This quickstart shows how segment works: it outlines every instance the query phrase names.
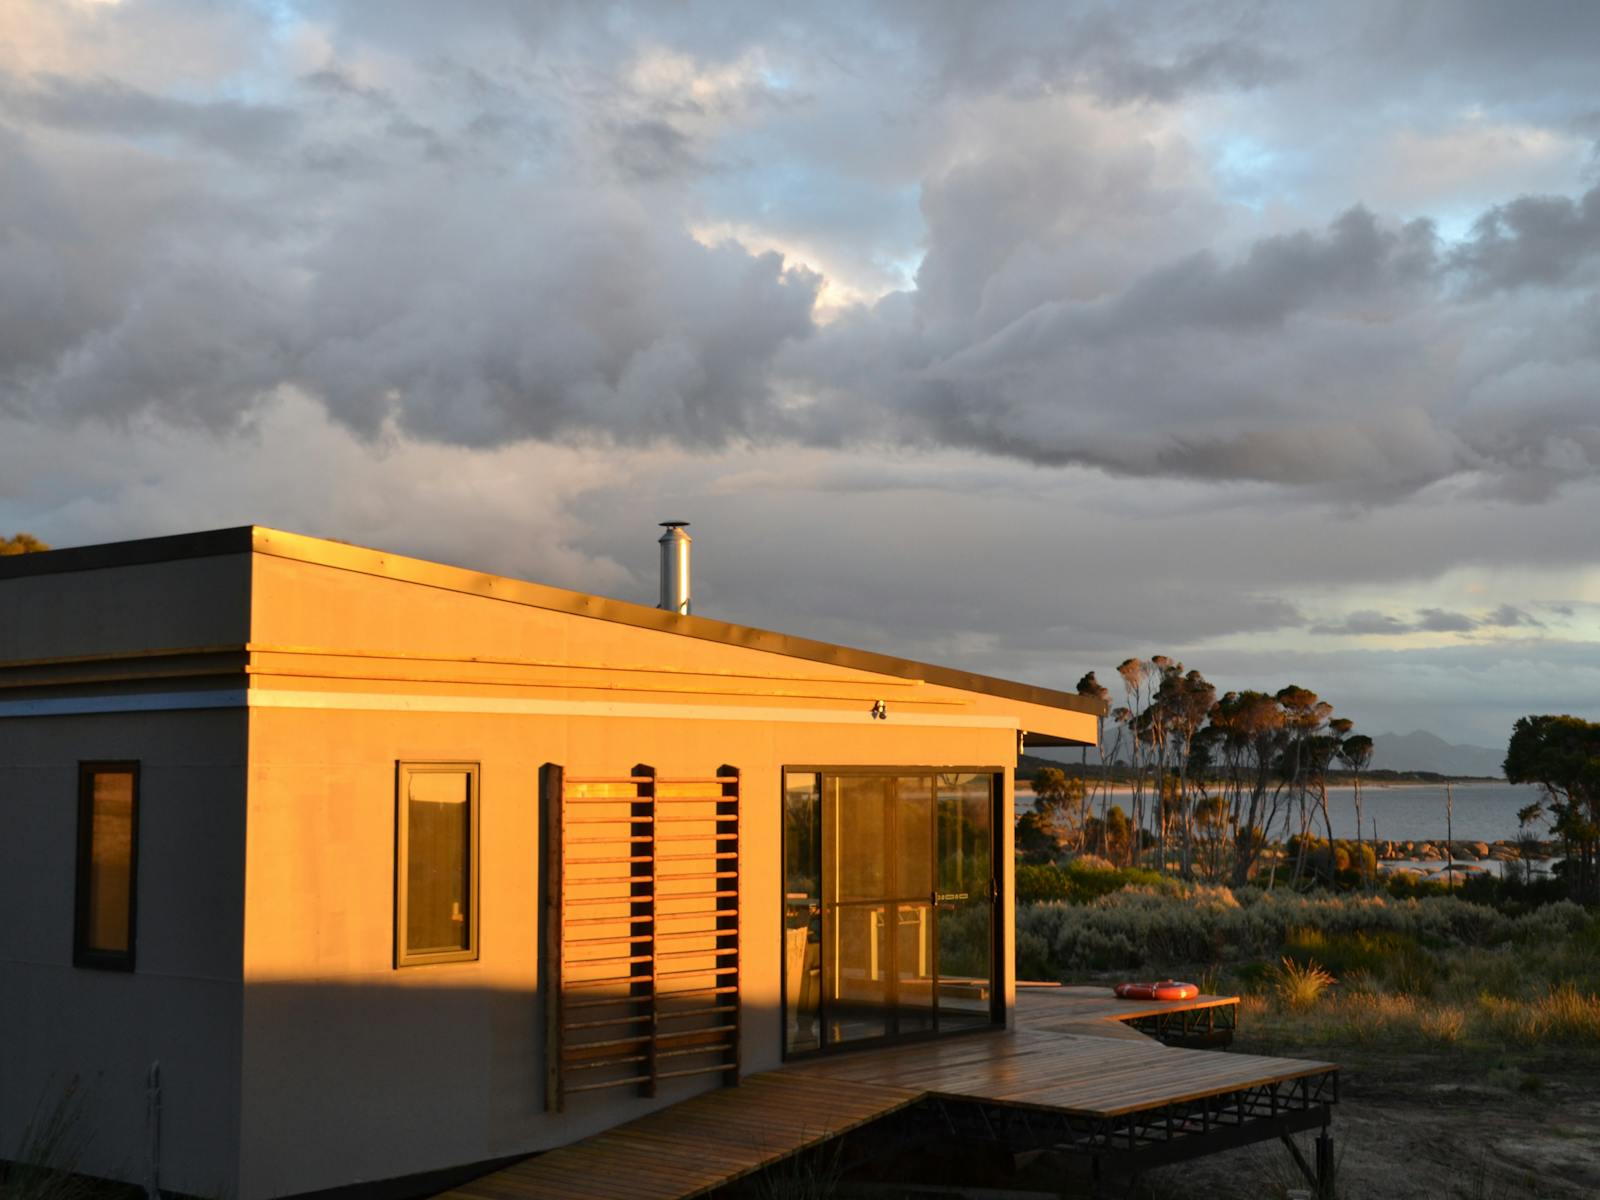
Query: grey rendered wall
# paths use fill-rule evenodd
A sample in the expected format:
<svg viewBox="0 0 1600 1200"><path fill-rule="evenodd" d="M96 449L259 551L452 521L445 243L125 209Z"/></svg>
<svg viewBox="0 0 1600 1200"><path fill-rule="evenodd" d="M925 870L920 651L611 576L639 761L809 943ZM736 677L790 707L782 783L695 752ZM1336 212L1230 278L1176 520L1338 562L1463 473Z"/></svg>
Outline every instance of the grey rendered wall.
<svg viewBox="0 0 1600 1200"><path fill-rule="evenodd" d="M245 714L237 711L120 714L0 720L0 913L0 1078L0 1155L13 1156L37 1107L51 1105L75 1082L81 1105L76 1131L83 1140L78 1170L143 1183L148 1170L146 1071L159 1060L163 1089L161 1185L200 1195L234 1195L237 1170L245 752ZM130 974L72 966L78 761L137 758L141 764L136 923L136 970Z"/></svg>
<svg viewBox="0 0 1600 1200"><path fill-rule="evenodd" d="M104 680L106 674L140 675L142 658L95 664L95 656L239 644L248 638L250 556L235 555L0 578L0 674L21 661L78 659L49 669L77 679L48 689L4 689L0 698L133 702L155 710L76 715L0 716L0 1044L0 1156L14 1156L38 1107L49 1107L75 1082L78 1101L79 1170L143 1183L148 1167L145 1079L150 1063L160 1061L163 1084L162 1186L203 1195L235 1195L237 1177L246 746L245 710L160 711L159 694L208 686L241 686L242 680ZM134 758L142 763L135 973L127 974L72 966L78 762Z"/></svg>

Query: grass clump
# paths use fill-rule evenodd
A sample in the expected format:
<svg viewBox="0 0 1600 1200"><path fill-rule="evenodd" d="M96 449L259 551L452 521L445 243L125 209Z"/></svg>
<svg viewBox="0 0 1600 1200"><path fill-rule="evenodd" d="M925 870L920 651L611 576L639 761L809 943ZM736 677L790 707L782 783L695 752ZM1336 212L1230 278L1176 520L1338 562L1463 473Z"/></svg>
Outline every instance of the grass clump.
<svg viewBox="0 0 1600 1200"><path fill-rule="evenodd" d="M100 1184L78 1173L88 1142L88 1128L84 1119L84 1094L76 1078L68 1081L52 1102L47 1093L40 1098L16 1148L17 1160L7 1163L0 1159L0 1200L94 1200L103 1191Z"/></svg>
<svg viewBox="0 0 1600 1200"><path fill-rule="evenodd" d="M1419 1013L1417 1024L1419 1033L1427 1042L1441 1046L1453 1045L1461 1040L1467 1028L1467 1015L1461 1008L1451 1005L1427 1008Z"/></svg>
<svg viewBox="0 0 1600 1200"><path fill-rule="evenodd" d="M1313 960L1302 963L1286 955L1274 972L1273 989L1280 1001L1291 1010L1304 1011L1314 1007L1325 990L1337 982L1334 976Z"/></svg>

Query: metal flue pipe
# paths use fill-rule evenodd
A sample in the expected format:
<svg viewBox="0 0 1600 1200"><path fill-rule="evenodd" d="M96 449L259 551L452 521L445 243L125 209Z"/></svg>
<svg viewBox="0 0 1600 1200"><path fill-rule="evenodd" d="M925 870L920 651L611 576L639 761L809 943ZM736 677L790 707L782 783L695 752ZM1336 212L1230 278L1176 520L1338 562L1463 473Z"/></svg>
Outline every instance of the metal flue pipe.
<svg viewBox="0 0 1600 1200"><path fill-rule="evenodd" d="M691 609L691 584L690 559L692 539L685 531L689 523L682 521L669 521L660 523L666 531L658 541L661 549L660 586L660 609L688 616Z"/></svg>

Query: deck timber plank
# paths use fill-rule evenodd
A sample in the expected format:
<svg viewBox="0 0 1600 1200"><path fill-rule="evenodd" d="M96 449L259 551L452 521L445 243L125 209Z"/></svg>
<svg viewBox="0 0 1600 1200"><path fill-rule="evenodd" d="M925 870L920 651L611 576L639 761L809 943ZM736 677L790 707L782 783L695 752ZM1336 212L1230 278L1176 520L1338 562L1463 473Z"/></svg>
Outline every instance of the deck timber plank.
<svg viewBox="0 0 1600 1200"><path fill-rule="evenodd" d="M447 1200L689 1200L784 1158L932 1096L1091 1116L1114 1117L1336 1071L1334 1064L1167 1047L1120 1023L1128 1019L1237 1004L1236 997L1201 997L1191 1002L1120 1002L1105 989L1028 989L1018 989L1017 1028L812 1059L744 1077L739 1086L704 1092L605 1131L501 1169L441 1195Z"/></svg>

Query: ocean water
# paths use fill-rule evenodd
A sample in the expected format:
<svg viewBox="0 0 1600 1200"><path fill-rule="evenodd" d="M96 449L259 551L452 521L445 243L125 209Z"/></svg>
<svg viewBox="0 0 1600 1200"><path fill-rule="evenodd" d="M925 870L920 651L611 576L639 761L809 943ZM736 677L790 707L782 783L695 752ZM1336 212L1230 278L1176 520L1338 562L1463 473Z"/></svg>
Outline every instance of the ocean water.
<svg viewBox="0 0 1600 1200"><path fill-rule="evenodd" d="M1371 838L1375 819L1379 840L1438 840L1446 837L1446 788L1442 785L1402 785L1379 787L1362 786L1363 835ZM1450 828L1456 839L1490 842L1515 838L1519 832L1517 812L1525 806L1544 800L1542 789L1535 786L1500 783L1452 784L1453 811ZM1329 808L1335 836L1347 838L1356 836L1353 789L1348 787L1329 790ZM1548 836L1548 824L1535 826L1541 836Z"/></svg>
<svg viewBox="0 0 1600 1200"><path fill-rule="evenodd" d="M1438 840L1446 837L1446 790L1444 785L1405 785L1383 786L1367 784L1362 786L1363 836L1372 839L1374 819L1379 840ZM1514 838L1518 833L1517 811L1543 798L1542 790L1534 786L1499 783L1464 783L1453 785L1453 820L1451 827L1455 840L1492 842ZM1336 838L1355 838L1356 822L1352 787L1329 788L1329 811ZM1031 790L1019 785L1016 796L1019 813L1032 805ZM1126 792L1113 795L1113 803L1129 804ZM1319 834L1322 830L1320 813L1314 827ZM1539 826L1540 836L1547 836L1548 826Z"/></svg>

